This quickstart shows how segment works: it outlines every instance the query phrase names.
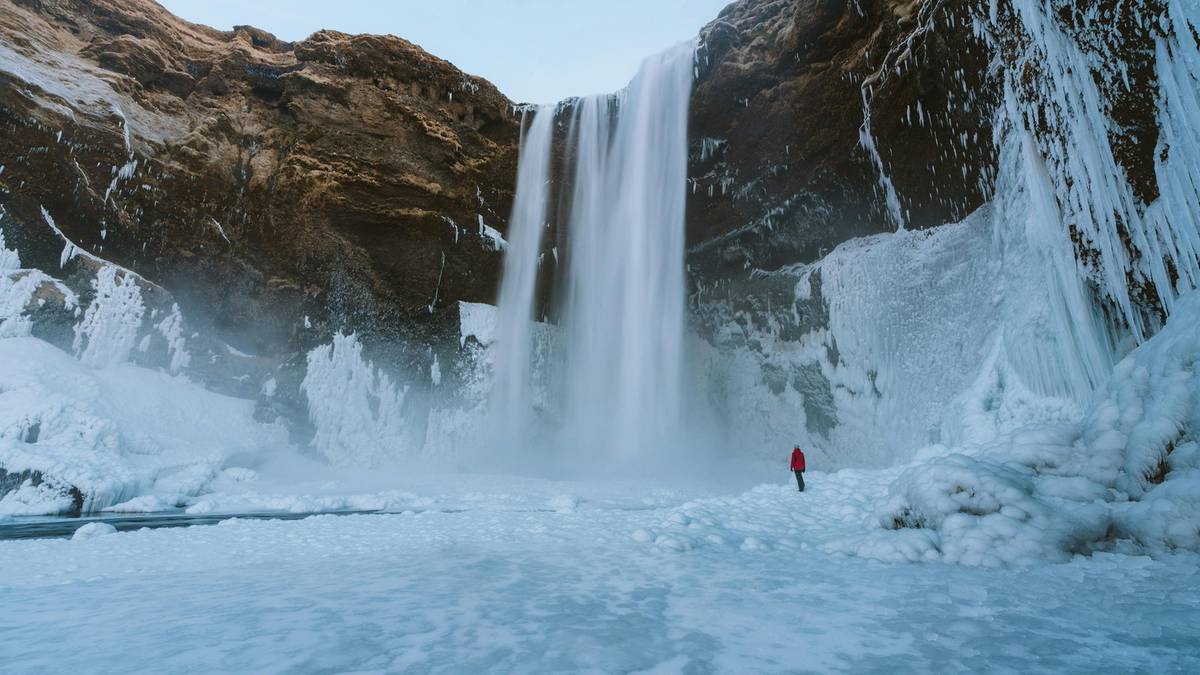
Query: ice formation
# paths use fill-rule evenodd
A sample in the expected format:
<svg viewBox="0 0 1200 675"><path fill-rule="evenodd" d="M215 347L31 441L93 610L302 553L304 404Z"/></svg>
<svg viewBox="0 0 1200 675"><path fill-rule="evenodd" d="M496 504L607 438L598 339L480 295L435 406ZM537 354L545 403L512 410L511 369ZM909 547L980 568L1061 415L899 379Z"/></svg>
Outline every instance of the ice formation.
<svg viewBox="0 0 1200 675"><path fill-rule="evenodd" d="M0 498L0 514L35 514L99 510L142 495L156 495L166 504L184 503L204 490L227 462L259 456L265 451L287 446L283 430L253 420L253 402L212 393L182 378L127 363L92 367L40 340L29 337L0 338L0 464L11 476L30 472L20 488Z"/></svg>
<svg viewBox="0 0 1200 675"><path fill-rule="evenodd" d="M407 388L396 384L391 378L364 358L362 345L354 335L336 334L331 344L315 348L308 354L306 375L300 388L307 397L309 414L316 431L313 446L333 463L370 466L386 458L402 457L413 450L412 432L406 424L403 409Z"/></svg>
<svg viewBox="0 0 1200 675"><path fill-rule="evenodd" d="M130 273L120 272L115 266L107 265L101 268L92 284L96 296L89 304L81 322L75 326L74 350L79 359L86 364L95 367L111 366L126 361L134 348L145 309L137 281Z"/></svg>
<svg viewBox="0 0 1200 675"><path fill-rule="evenodd" d="M157 324L147 323L141 284L147 283L135 274L78 249L65 238L63 265L82 255L78 270L92 273L89 297L81 298L63 282L39 270L22 268L19 253L6 247L0 230L0 471L20 484L0 498L0 514L28 515L100 510L139 496L172 507L201 493L227 462L258 456L288 444L281 429L253 420L253 402L215 394L185 379L128 363L137 345L148 345L153 335L166 342L166 370L176 374L187 368L190 360L183 334L183 316L176 304ZM52 304L60 315L74 321L72 356L33 336L33 313ZM46 214L51 229L61 235Z"/></svg>
<svg viewBox="0 0 1200 675"><path fill-rule="evenodd" d="M1080 11L1074 31L1095 36L1094 40L1076 41L1045 0L1014 0L1011 7L1028 42L1005 73L1005 100L997 133L1039 132L1037 139L1048 177L1047 186L1062 212L1058 225L1072 225L1085 251L1094 251L1097 260L1080 265L1085 276L1099 287L1104 300L1113 304L1119 317L1139 343L1152 333L1158 320L1135 297L1148 285L1150 296L1168 316L1177 296L1200 281L1200 238L1195 207L1200 190L1195 121L1199 113L1197 87L1200 60L1195 31L1200 19L1200 10L1194 2L1165 2L1158 17L1153 3L1135 3L1130 9L1135 21L1155 23L1159 135L1155 168L1161 193L1150 205L1141 204L1116 157L1109 133L1117 126L1109 113L1114 103L1101 89L1101 83L1121 80L1126 65L1107 45L1117 28L1097 5Z"/></svg>
<svg viewBox="0 0 1200 675"><path fill-rule="evenodd" d="M0 338L27 336L31 331L32 325L27 313L31 303L36 303L35 296L43 287L52 288L54 292L60 295L65 309L72 310L77 306L78 300L74 292L56 280L39 270L22 268L19 253L15 250L6 248L2 229L0 229ZM4 215L1 208L0 215Z"/></svg>
<svg viewBox="0 0 1200 675"><path fill-rule="evenodd" d="M1159 133L1153 164L1159 191L1150 203L1139 202L1113 148L1112 98L1122 90L1122 59L1109 51L1114 28L1098 8L1082 8L1069 30L1051 2L1020 0L1009 5L994 3L976 29L1013 59L1000 70L1002 96L993 124L999 156L990 202L962 222L925 232L900 232L847 242L815 263L752 275L759 288L793 287L793 306L750 317L722 298L698 294L696 302L724 307L710 349L696 365L709 372L709 394L738 454L777 454L797 439L811 449L817 464L831 468L908 466L877 507L879 532L848 542L843 550L891 560L939 559L978 565L1017 564L1098 549L1172 550L1197 548L1197 515L1192 463L1197 409L1193 335L1200 334L1195 295L1200 261L1200 100L1199 11L1194 3L1139 4L1129 10L1151 30Z"/></svg>
<svg viewBox="0 0 1200 675"><path fill-rule="evenodd" d="M1176 312L1162 331L1117 364L1110 380L1081 421L1027 427L1006 432L982 446L932 450L949 454L913 465L890 486L890 497L879 506L879 522L888 533L846 544L848 551L884 558L941 559L959 563L996 566L1068 558L1071 554L1099 549L1167 551L1200 549L1200 446L1195 431L1200 428L1200 292L1177 299Z"/></svg>

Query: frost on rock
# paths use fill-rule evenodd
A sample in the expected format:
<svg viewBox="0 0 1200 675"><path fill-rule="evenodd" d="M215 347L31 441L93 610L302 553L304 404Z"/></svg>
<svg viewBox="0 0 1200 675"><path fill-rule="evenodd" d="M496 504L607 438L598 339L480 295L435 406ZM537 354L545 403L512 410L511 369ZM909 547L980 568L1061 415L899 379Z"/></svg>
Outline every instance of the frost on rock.
<svg viewBox="0 0 1200 675"><path fill-rule="evenodd" d="M493 251L503 251L507 249L508 243L499 231L485 223L481 213L478 217L478 234L484 243L485 247Z"/></svg>
<svg viewBox="0 0 1200 675"><path fill-rule="evenodd" d="M171 373L178 373L189 365L192 359L186 348L186 340L182 334L183 326L183 318L177 303L172 305L171 312L159 323L155 327L167 342L168 352L170 358L169 369Z"/></svg>
<svg viewBox="0 0 1200 675"><path fill-rule="evenodd" d="M460 326L460 347L465 346L467 339L472 336L483 346L488 346L493 342L495 334L497 317L497 308L493 305L482 303L472 303L460 301L458 305Z"/></svg>
<svg viewBox="0 0 1200 675"><path fill-rule="evenodd" d="M77 306L78 300L73 292L57 280L36 269L22 269L18 251L5 248L4 232L0 229L0 338L28 336L33 326L27 312L35 305L37 295L46 289L50 289L61 297L63 306L69 310Z"/></svg>
<svg viewBox="0 0 1200 675"><path fill-rule="evenodd" d="M90 366L99 367L109 366L126 361L135 346L145 309L137 281L133 275L119 270L113 266L104 266L98 272L92 284L95 294L94 299L89 303L82 320L75 328L74 349L79 360ZM176 358L173 351L173 364Z"/></svg>
<svg viewBox="0 0 1200 675"><path fill-rule="evenodd" d="M9 492L0 499L0 518L8 516L23 516L68 513L76 511L76 500L69 486L50 481L39 479L25 479L16 489Z"/></svg>
<svg viewBox="0 0 1200 675"><path fill-rule="evenodd" d="M312 445L333 464L373 466L389 459L396 459L421 446L413 447L413 433L406 425L403 409L408 387L396 385L390 377L364 358L362 345L354 335L336 334L331 344L315 348L308 354L306 375L300 388L307 397L309 416L316 430Z"/></svg>

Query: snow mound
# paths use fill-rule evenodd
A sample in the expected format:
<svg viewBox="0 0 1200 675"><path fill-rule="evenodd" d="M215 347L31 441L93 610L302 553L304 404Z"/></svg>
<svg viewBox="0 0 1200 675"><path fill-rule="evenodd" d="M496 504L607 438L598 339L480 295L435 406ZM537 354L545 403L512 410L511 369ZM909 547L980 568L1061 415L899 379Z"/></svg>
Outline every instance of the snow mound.
<svg viewBox="0 0 1200 675"><path fill-rule="evenodd" d="M1000 464L956 454L912 467L889 488L890 498L879 517L881 526L890 529L926 529L930 534L917 538L909 536L903 541L904 553L896 556L894 550L877 557L919 559L940 558L948 562L995 567L1047 559L1066 558L1068 553L1105 534L1107 524L1103 513L1093 508L1088 515L1078 510L1059 512L1051 505L1035 496L1035 472L1013 463ZM855 552L870 556L868 549L859 547Z"/></svg>
<svg viewBox="0 0 1200 675"><path fill-rule="evenodd" d="M71 538L73 540L79 540L92 539L117 533L116 528L109 524L98 522L93 522L84 525L77 529Z"/></svg>
<svg viewBox="0 0 1200 675"><path fill-rule="evenodd" d="M572 513L576 511L580 501L577 496L566 494L557 495L548 500L547 505L549 508L559 513Z"/></svg>

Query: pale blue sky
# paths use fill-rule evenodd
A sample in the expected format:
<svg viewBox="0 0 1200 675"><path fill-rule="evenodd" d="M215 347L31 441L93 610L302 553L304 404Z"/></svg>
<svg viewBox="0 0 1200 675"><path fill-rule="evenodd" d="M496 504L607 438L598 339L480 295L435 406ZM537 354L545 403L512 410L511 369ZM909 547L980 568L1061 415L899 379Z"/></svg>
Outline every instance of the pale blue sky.
<svg viewBox="0 0 1200 675"><path fill-rule="evenodd" d="M409 40L466 71L489 79L515 102L549 103L570 96L616 91L627 83L644 57L694 36L699 28L715 17L728 0L214 0L158 0L169 10L191 21L226 30L237 24L250 24L269 31L286 40L299 40L324 27L351 33L390 33Z"/></svg>

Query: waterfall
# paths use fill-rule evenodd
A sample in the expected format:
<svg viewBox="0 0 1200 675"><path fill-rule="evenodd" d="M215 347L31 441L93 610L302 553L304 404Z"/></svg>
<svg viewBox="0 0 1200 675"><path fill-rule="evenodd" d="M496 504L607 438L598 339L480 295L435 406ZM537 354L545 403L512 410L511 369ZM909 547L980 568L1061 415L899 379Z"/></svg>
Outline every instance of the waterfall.
<svg viewBox="0 0 1200 675"><path fill-rule="evenodd" d="M646 60L627 88L616 94L585 97L562 106L569 116L565 173L571 187L565 224L566 252L558 297L562 298L564 359L556 375L565 400L559 440L565 447L600 452L612 458L642 453L669 443L679 430L682 416L684 312L684 215L686 196L687 118L694 66L694 43L685 43ZM549 179L534 180L548 169L549 130L535 132L550 110L542 110L523 140L511 240L506 256L500 307L501 318L495 404L507 431L528 430L530 401L527 391L531 354L530 310L534 303L540 233L547 208Z"/></svg>
<svg viewBox="0 0 1200 675"><path fill-rule="evenodd" d="M630 85L616 96L587 97L576 108L571 140L575 154L574 191L568 228L566 322L567 335L566 428L573 444L599 445L617 452L635 452L668 441L680 421L684 322L684 210L686 194L687 116L692 79L693 45L685 44L648 59Z"/></svg>
<svg viewBox="0 0 1200 675"><path fill-rule="evenodd" d="M532 326L541 243L546 226L549 197L550 157L555 109L552 105L534 109L532 123L521 138L516 195L509 229L499 301L499 312L496 329L497 353L491 411L497 434L507 443L517 442L530 426L532 407Z"/></svg>

